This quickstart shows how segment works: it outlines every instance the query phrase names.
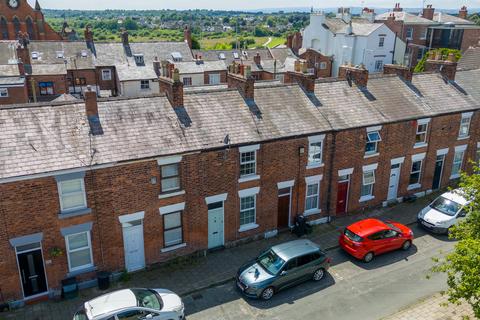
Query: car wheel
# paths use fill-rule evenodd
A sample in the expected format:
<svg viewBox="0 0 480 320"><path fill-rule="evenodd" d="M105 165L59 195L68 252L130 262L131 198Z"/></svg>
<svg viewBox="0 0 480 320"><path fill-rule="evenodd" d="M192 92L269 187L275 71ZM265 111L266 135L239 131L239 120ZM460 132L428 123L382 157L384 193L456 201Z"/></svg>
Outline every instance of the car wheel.
<svg viewBox="0 0 480 320"><path fill-rule="evenodd" d="M373 252L369 252L363 257L363 261L366 263L368 263L372 261L374 257L374 253Z"/></svg>
<svg viewBox="0 0 480 320"><path fill-rule="evenodd" d="M273 297L274 293L274 288L272 287L267 287L267 288L263 290L261 294L261 298L264 300L269 300Z"/></svg>
<svg viewBox="0 0 480 320"><path fill-rule="evenodd" d="M313 276L313 280L315 281L319 281L324 278L325 274L325 270L323 268L319 268L321 269L317 269L314 273Z"/></svg>
<svg viewBox="0 0 480 320"><path fill-rule="evenodd" d="M412 242L409 240L408 240L404 242L402 246L402 250L406 251L411 248Z"/></svg>

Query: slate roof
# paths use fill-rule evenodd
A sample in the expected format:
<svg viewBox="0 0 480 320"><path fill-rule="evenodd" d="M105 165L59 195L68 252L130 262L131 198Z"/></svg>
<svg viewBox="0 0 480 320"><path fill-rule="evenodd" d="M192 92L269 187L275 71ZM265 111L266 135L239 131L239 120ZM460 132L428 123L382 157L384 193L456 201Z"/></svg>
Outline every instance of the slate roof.
<svg viewBox="0 0 480 320"><path fill-rule="evenodd" d="M437 22L438 23L450 23L464 25L475 25L475 23L471 21L460 18L459 17L444 13L440 12L435 12L434 14L433 21Z"/></svg>
<svg viewBox="0 0 480 320"><path fill-rule="evenodd" d="M201 73L211 71L226 71L227 67L223 60L217 61L210 61L194 62L196 61L190 62L174 62L175 68L179 69L180 74L190 74Z"/></svg>
<svg viewBox="0 0 480 320"><path fill-rule="evenodd" d="M31 64L32 70L31 74L34 75L66 75L67 73L67 69L64 63L58 64Z"/></svg>
<svg viewBox="0 0 480 320"><path fill-rule="evenodd" d="M89 137L89 128L83 102L49 103L0 108L0 179L18 176L84 167L93 164L103 164L225 147L224 141L227 134L232 145L252 144L267 140L375 125L421 118L442 114L480 109L480 70L457 71L457 81L453 83L445 82L439 74L429 73L414 75L412 84L406 83L396 76L371 76L367 88L352 87L345 81L329 79L317 81L314 95L308 95L297 85L279 85L274 82L256 85L255 102L246 102L237 90L222 87L200 90L185 90L184 108L174 110L165 96L130 99L99 100L99 113L104 135ZM90 158L90 144L96 151L94 158Z"/></svg>
<svg viewBox="0 0 480 320"><path fill-rule="evenodd" d="M273 58L269 50L261 48L259 49L237 50L193 50L193 56L197 55L201 56L203 60L208 61L216 61L221 60L225 61L226 65L230 64L234 61L238 62L243 61L253 61L253 57L258 53L260 54L262 60L268 60ZM221 54L225 55L225 59L220 58ZM233 57L235 52L238 56L238 58Z"/></svg>
<svg viewBox="0 0 480 320"><path fill-rule="evenodd" d="M6 86L19 85L23 85L25 82L25 78L23 77L19 77L15 76L11 77L1 77L0 75L0 85Z"/></svg>
<svg viewBox="0 0 480 320"><path fill-rule="evenodd" d="M18 76L20 75L19 68L17 64L7 64L5 65L0 65L0 76Z"/></svg>
<svg viewBox="0 0 480 320"><path fill-rule="evenodd" d="M288 57L297 58L296 56L290 48L271 48L270 51L273 58L281 62L283 64Z"/></svg>
<svg viewBox="0 0 480 320"><path fill-rule="evenodd" d="M471 48L467 49L458 63L458 69L463 70L476 69L480 69L480 47L475 47L477 48Z"/></svg>
<svg viewBox="0 0 480 320"><path fill-rule="evenodd" d="M38 59L31 59L32 65L45 64L64 64L65 60L67 63L67 69L90 69L94 68L94 65L91 51L87 47L85 42L75 41L71 42L61 41L32 41L29 45L30 55L34 52L38 52ZM57 58L57 52L63 52L63 58ZM83 51L86 56L81 56Z"/></svg>
<svg viewBox="0 0 480 320"><path fill-rule="evenodd" d="M402 12L387 12L380 14L375 17L375 20L387 20L388 17L393 13L395 17L395 19L400 21L404 21L405 24L409 24L428 25L436 24L437 23L431 21L431 20L424 18L417 14L407 13L409 12L400 11Z"/></svg>
<svg viewBox="0 0 480 320"><path fill-rule="evenodd" d="M16 41L4 40L0 40L0 65L5 65L9 63L9 59L15 58L12 56L11 48L10 50L9 45L12 45L16 43Z"/></svg>
<svg viewBox="0 0 480 320"><path fill-rule="evenodd" d="M352 31L355 35L364 36L368 35L377 29L382 26L382 23L371 23L365 19L352 19ZM342 19L338 18L326 18L325 23L333 33L346 33L348 28L349 24Z"/></svg>

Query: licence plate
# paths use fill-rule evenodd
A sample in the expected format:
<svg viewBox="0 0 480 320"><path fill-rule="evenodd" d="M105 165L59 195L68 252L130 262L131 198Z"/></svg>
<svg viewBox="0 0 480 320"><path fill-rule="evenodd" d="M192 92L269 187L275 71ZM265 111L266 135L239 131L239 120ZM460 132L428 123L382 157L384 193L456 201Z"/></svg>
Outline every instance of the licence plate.
<svg viewBox="0 0 480 320"><path fill-rule="evenodd" d="M422 219L422 224L427 227L430 228L434 227L433 226L433 225L423 220Z"/></svg>

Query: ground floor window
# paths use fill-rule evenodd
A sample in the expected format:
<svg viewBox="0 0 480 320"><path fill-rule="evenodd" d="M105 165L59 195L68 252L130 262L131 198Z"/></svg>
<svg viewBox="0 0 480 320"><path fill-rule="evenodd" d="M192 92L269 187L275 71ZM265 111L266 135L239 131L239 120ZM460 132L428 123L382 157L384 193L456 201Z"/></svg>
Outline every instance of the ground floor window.
<svg viewBox="0 0 480 320"><path fill-rule="evenodd" d="M241 198L240 199L240 226L248 225L249 224L254 224L256 219L256 196L254 195L250 195L252 196L248 196Z"/></svg>
<svg viewBox="0 0 480 320"><path fill-rule="evenodd" d="M178 245L183 243L183 238L182 215L182 211L177 211L179 212L174 212L163 215L164 235L164 247L168 247Z"/></svg>
<svg viewBox="0 0 480 320"><path fill-rule="evenodd" d="M412 185L420 184L421 176L422 162L424 161L420 160L419 161L415 161L412 163L412 167L409 182L409 184Z"/></svg>
<svg viewBox="0 0 480 320"><path fill-rule="evenodd" d="M365 171L363 174L362 184L361 191L361 197L366 197L373 196L373 187L375 183L375 170L371 170L369 171Z"/></svg>
<svg viewBox="0 0 480 320"><path fill-rule="evenodd" d="M93 266L92 251L91 246L90 231L80 233L68 235L65 237L66 243L67 252L69 269L70 272L87 268Z"/></svg>
<svg viewBox="0 0 480 320"><path fill-rule="evenodd" d="M460 172L462 168L463 161L464 155L464 151L459 151L455 152L453 163L451 176L454 177L456 177L460 176Z"/></svg>
<svg viewBox="0 0 480 320"><path fill-rule="evenodd" d="M141 88L142 90L146 90L150 89L150 81L148 80L141 80Z"/></svg>
<svg viewBox="0 0 480 320"><path fill-rule="evenodd" d="M184 86L191 86L192 84L192 78L190 77L185 77L184 76L183 81Z"/></svg>
<svg viewBox="0 0 480 320"><path fill-rule="evenodd" d="M308 184L307 187L306 198L305 211L313 210L319 208L319 182L314 182L316 183Z"/></svg>

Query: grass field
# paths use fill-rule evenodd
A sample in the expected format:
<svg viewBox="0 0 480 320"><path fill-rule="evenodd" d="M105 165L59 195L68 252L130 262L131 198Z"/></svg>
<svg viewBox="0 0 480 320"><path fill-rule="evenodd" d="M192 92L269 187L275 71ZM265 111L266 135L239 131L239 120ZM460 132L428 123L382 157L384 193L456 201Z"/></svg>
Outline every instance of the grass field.
<svg viewBox="0 0 480 320"><path fill-rule="evenodd" d="M229 36L228 37L209 39L205 38L200 40L201 47L205 50L231 50L232 46L229 44L233 41L235 41L235 37ZM254 37L255 43L247 47L250 49L261 48L268 41L269 37ZM271 42L268 45L269 48L272 48L278 45L284 44L286 40L283 38L279 38L273 37Z"/></svg>

